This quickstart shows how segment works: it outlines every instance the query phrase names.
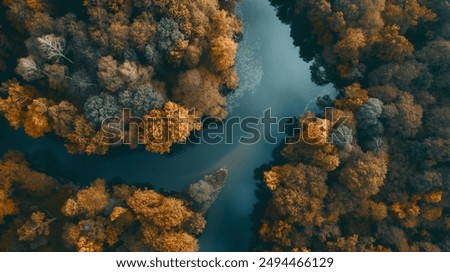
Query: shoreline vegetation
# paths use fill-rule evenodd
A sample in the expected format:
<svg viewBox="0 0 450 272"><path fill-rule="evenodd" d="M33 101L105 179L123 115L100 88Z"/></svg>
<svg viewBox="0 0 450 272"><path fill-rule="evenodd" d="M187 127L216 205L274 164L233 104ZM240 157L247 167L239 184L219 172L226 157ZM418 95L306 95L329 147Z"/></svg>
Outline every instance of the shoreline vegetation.
<svg viewBox="0 0 450 272"><path fill-rule="evenodd" d="M450 4L444 1L398 0L360 1L347 0L337 1L317 1L301 0L297 1L271 0L281 20L290 26L295 45L300 47L300 56L306 61L313 61L311 68L312 80L318 84L333 83L340 93L335 101L326 96L318 99L318 106L333 108L320 114L307 113L299 118L299 128L303 129L295 144L285 146L280 152L286 164L272 166L271 170L264 172L264 181L268 195L266 210L258 226L260 239L254 249L274 251L450 251L450 197L449 144L450 110L448 93L450 89L450 26L449 22ZM345 124L338 127L339 117L347 117ZM334 133L340 135L341 139L331 138Z"/></svg>
<svg viewBox="0 0 450 272"><path fill-rule="evenodd" d="M77 251L84 252L115 251L195 251L199 249L198 238L206 224L205 214L220 192L227 178L227 170L220 169L196 183L191 184L185 193L159 193L153 190L124 184L111 184L102 179L96 179L87 187L81 188L71 183L62 183L50 176L32 169L22 153L9 151L0 162L0 207L0 251Z"/></svg>

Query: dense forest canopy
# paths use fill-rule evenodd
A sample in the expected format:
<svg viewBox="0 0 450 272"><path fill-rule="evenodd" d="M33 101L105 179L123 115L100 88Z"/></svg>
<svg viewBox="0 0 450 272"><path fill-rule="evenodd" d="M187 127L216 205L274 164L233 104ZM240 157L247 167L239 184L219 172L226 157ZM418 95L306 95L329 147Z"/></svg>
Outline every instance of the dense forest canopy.
<svg viewBox="0 0 450 272"><path fill-rule="evenodd" d="M1 8L2 14L0 33L0 68L1 72L16 73L14 78L2 78L0 110L12 126L17 129L23 127L28 135L34 138L42 137L46 133L53 132L66 140L67 150L73 154L107 154L110 145L123 143L123 138L132 139L130 147L135 148L137 143L144 143L150 152L168 153L172 144L184 141L191 131L202 129L197 124L200 117L207 116L222 120L227 116L225 95L237 87L239 81L234 64L242 29L241 22L234 14L234 1L222 0L203 1L153 0L117 0L73 1L68 5L52 0L4 0ZM148 129L145 118L156 118L158 124L144 134L151 135L143 140L143 130ZM124 128L118 133L112 134L111 127L119 127ZM158 142L154 141L160 134L169 135ZM133 117L141 119L135 127ZM126 116L122 110L131 109ZM168 125L163 121L171 117ZM179 133L180 121L183 129Z"/></svg>
<svg viewBox="0 0 450 272"><path fill-rule="evenodd" d="M286 164L275 166L264 174L264 182L270 192L265 214L259 228L260 242L255 248L260 250L299 251L449 251L450 207L449 130L450 52L450 2L437 0L366 0L362 1L346 0L329 1L325 0L270 0L281 20L290 25L295 45L300 46L300 57L312 63L311 69L312 79L318 84L332 83L341 91L336 101L324 96L318 99L318 106L333 108L316 115L308 113L301 117L298 123L303 132L280 152ZM346 117L346 123L340 124L341 117ZM311 134L315 141L311 143Z"/></svg>

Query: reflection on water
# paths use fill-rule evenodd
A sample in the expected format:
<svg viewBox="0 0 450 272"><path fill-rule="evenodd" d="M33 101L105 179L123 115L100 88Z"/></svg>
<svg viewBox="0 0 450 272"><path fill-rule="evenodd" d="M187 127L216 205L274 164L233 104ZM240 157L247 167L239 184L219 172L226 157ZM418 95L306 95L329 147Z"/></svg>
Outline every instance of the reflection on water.
<svg viewBox="0 0 450 272"><path fill-rule="evenodd" d="M248 242L251 236L251 222L250 215L256 200L255 195L256 181L253 176L256 168L271 160L274 146L261 141L253 145L227 144L223 143L216 145L189 145L176 147L173 154L163 156L146 152L143 147L131 152L126 148L113 148L106 157L70 156L66 153L62 140L50 135L41 139L33 140L25 136L23 132L10 128L4 119L0 117L0 154L11 148L26 153L32 163L42 171L69 181L86 184L98 177L110 180L117 179L130 183L144 183L154 188L170 191L178 191L220 167L229 169L228 182L219 198L208 213L208 224L200 240L201 251L248 251ZM330 87L322 88L315 85L310 80L309 65L301 61L289 35L289 27L279 21L274 10L266 0L247 0L241 2L240 10L245 24L245 47L240 56L243 60L240 67L243 86L240 93L234 97L233 105L238 105L233 110L230 116L253 116L260 117L266 109L271 108L275 117L296 116L303 112L307 105L318 96L332 91ZM261 76L261 81L257 91L251 92L252 86L256 86ZM240 138L241 131L235 130L234 139ZM284 139L284 135L275 135L280 143Z"/></svg>

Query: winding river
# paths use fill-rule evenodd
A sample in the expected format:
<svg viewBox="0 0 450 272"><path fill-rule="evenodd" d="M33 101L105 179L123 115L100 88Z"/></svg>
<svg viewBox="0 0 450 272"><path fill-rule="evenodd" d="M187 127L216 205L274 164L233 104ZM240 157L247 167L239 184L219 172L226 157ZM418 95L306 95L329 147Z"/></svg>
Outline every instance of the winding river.
<svg viewBox="0 0 450 272"><path fill-rule="evenodd" d="M107 156L70 156L66 153L62 139L50 136L35 140L29 138L21 131L16 131L8 126L2 116L0 122L0 154L8 150L19 150L27 155L33 166L52 175L81 184L86 184L98 177L120 182L145 184L159 190L179 191L220 167L229 169L228 183L207 215L208 224L200 239L200 251L246 251L251 237L252 222L250 217L256 201L255 192L257 182L254 178L255 169L272 160L273 151L277 144L270 144L262 140L252 145L222 143L214 145L205 144L182 146L177 146L172 154L163 156L146 152L143 148L132 151L123 148L113 148ZM288 26L281 23L267 0L244 0L239 5L239 13L245 24L245 37L239 48L238 61L238 68L241 79L241 86L237 92L229 98L230 110L230 117L262 116L265 110L271 109L272 115L279 118L297 116L306 110L318 96L332 92L331 86L319 87L310 81L309 65L299 58L298 49L293 46ZM284 140L285 134L277 134L274 127L273 135L279 144ZM233 133L233 139L237 139L245 133L236 129Z"/></svg>

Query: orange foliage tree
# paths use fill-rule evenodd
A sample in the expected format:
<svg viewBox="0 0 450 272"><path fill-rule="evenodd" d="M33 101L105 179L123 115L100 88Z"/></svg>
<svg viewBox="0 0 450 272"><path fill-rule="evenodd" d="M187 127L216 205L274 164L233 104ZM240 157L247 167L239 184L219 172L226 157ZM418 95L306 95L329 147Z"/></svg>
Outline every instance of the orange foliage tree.
<svg viewBox="0 0 450 272"><path fill-rule="evenodd" d="M146 145L146 149L151 152L168 153L172 145L176 143L184 143L193 130L201 130L201 124L198 117L192 112L183 107L172 102L167 102L162 110L158 109L151 110L148 114L144 116L144 122L140 124L141 133L140 134L140 140Z"/></svg>

